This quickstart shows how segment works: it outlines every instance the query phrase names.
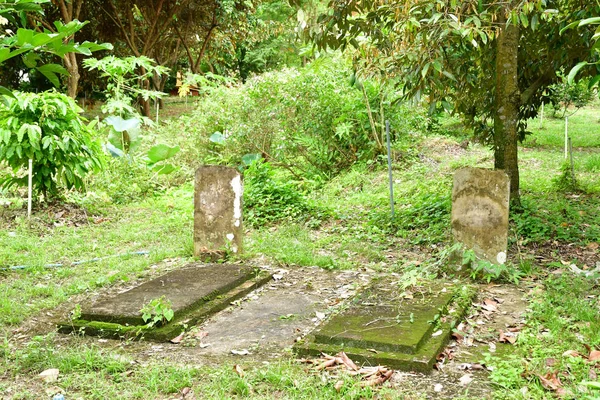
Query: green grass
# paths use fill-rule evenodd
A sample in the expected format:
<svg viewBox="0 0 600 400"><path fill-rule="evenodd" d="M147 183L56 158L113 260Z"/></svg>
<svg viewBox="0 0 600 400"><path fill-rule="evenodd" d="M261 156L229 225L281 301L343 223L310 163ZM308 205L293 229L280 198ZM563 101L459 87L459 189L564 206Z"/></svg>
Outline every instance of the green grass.
<svg viewBox="0 0 600 400"><path fill-rule="evenodd" d="M68 397L98 400L109 398L134 399L163 398L166 394L175 397L185 388L191 388L198 398L216 399L237 398L267 399L274 398L303 399L355 399L374 398L379 395L400 399L405 397L390 389L379 390L361 387L357 379L344 374L335 379L320 374L306 373L305 366L293 360L284 359L266 364L242 363L245 376L239 376L234 370L232 362L225 362L219 367L177 365L169 363L150 362L146 364L135 363L125 350L114 349L108 350L74 339L68 348L57 347L52 334L44 337L36 337L24 347L16 350L8 343L0 347L0 373L5 374L17 370L22 373L35 375L46 369L57 368L60 372L58 386L66 392ZM15 399L30 399L39 398L24 385L14 385L12 392ZM333 386L340 379L344 383L338 392Z"/></svg>
<svg viewBox="0 0 600 400"><path fill-rule="evenodd" d="M17 324L40 310L56 307L76 294L132 279L163 259L174 257L190 257L192 253L192 189L189 184L170 191L161 196L107 211L110 215L109 221L98 224L91 223L80 227L70 226L48 229L41 223L34 222L34 230L23 220L13 228L0 230L0 258L3 268L21 265L30 267L23 271L0 271L0 291L4 294L0 299L0 330L6 325ZM130 256L123 258L110 258L97 262L59 268L43 268L47 264L61 263L69 266L73 262L143 250L150 251L149 256Z"/></svg>
<svg viewBox="0 0 600 400"><path fill-rule="evenodd" d="M526 317L527 323L520 335L513 354L504 358L489 357L485 364L494 368L490 378L499 388L495 397L499 399L542 399L549 398L550 392L541 385L539 376L544 376L548 373L557 373L567 394L563 398L591 399L598 398L598 392L580 385L583 382L592 380L589 374L596 369L596 362L587 361L588 350L585 346L597 347L600 343L600 320L598 316L598 285L593 279L575 278L567 273L561 276L548 278L542 287L535 291L530 300L531 310ZM570 350L579 352L583 357L573 357L563 354ZM520 390L524 387L529 388L526 395Z"/></svg>
<svg viewBox="0 0 600 400"><path fill-rule="evenodd" d="M568 131L572 141L572 146L576 148L596 148L600 147L600 107L595 105L581 109L575 114L569 117L568 124ZM538 147L554 147L564 149L565 121L561 118L556 118L552 117L552 109L549 105L545 109L545 114L542 127L539 118L529 121L528 128L533 134L525 142L527 146Z"/></svg>

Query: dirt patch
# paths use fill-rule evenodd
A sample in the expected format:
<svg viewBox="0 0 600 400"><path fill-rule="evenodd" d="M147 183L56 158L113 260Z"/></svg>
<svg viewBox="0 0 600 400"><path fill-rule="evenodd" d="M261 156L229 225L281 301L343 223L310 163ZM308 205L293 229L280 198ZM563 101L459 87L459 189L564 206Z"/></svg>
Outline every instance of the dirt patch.
<svg viewBox="0 0 600 400"><path fill-rule="evenodd" d="M537 263L546 266L552 262L559 262L564 265L568 266L569 264L574 263L584 270L594 268L600 264L600 254L598 244L594 242L590 243L586 246L582 246L578 244L554 241L543 243L534 243L528 244L525 251L535 259Z"/></svg>
<svg viewBox="0 0 600 400"><path fill-rule="evenodd" d="M32 229L43 232L53 228L66 226L71 227L77 227L102 223L108 221L107 218L99 215L89 214L86 209L74 204L58 202L37 204L29 223ZM11 201L7 200L0 204L0 224L7 229L12 229L26 221L27 217L27 209L26 205L17 208Z"/></svg>

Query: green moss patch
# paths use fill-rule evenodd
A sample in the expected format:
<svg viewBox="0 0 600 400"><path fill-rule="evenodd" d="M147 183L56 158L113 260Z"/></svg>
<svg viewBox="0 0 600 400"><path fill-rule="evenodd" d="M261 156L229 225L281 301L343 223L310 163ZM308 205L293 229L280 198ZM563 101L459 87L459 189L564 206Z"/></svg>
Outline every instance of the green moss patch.
<svg viewBox="0 0 600 400"><path fill-rule="evenodd" d="M294 348L301 355L317 355L321 353L334 354L343 350L353 359L373 364L378 364L403 370L429 371L435 362L437 356L449 340L452 329L463 315L474 294L470 287L441 283L411 294L403 293L389 281L376 283L356 299L350 307L338 314Z"/></svg>

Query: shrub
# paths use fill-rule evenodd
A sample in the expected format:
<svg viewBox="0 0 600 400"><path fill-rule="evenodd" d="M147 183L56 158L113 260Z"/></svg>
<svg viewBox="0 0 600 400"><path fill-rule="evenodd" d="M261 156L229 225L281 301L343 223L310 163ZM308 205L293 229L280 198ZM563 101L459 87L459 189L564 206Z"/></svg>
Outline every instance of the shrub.
<svg viewBox="0 0 600 400"><path fill-rule="evenodd" d="M288 180L278 179L270 164L259 161L252 163L244 173L244 219L250 225L255 227L285 220L306 222L310 220L318 221L325 215L324 211L310 204L304 195L294 183Z"/></svg>
<svg viewBox="0 0 600 400"><path fill-rule="evenodd" d="M101 149L94 137L93 122L89 124L79 115L82 111L70 97L54 91L36 94L15 92L15 98L8 98L6 106L0 104L0 160L4 160L12 169L13 175L0 178L0 186L8 188L14 185L27 186L27 176L19 177L17 173L28 166L28 160L33 158L33 186L36 192L43 194L46 199L58 196L61 183L67 188L85 189L83 177L90 172L101 169Z"/></svg>
<svg viewBox="0 0 600 400"><path fill-rule="evenodd" d="M239 164L242 156L249 153L258 153L274 165L285 168L299 178L320 181L328 179L356 162L376 159L382 148L373 135L362 87L351 82L352 73L342 60L323 60L319 59L307 67L266 73L248 80L245 85L237 87L221 87L213 90L202 102L192 118L198 141L194 147L208 150L202 156L205 162L228 164ZM381 102L382 88L375 83L362 82L372 109L377 130L381 133L381 111L391 121L392 135L404 134L421 129L426 120L420 114L401 105L392 105L393 96L388 93L386 102ZM223 144L215 145L210 143L209 138L217 132L225 138Z"/></svg>

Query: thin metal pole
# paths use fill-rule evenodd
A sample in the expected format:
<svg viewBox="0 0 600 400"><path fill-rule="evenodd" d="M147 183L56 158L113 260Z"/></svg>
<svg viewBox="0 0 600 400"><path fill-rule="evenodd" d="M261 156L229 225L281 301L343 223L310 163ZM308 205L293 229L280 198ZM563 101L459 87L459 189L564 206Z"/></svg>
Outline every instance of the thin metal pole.
<svg viewBox="0 0 600 400"><path fill-rule="evenodd" d="M394 217L394 200L393 187L392 164L391 153L390 130L390 126L389 121L386 121L386 129L387 151L388 166L389 180L390 198L391 216L392 220Z"/></svg>
<svg viewBox="0 0 600 400"><path fill-rule="evenodd" d="M572 145L571 138L568 138L569 153L570 157L571 171L573 181L575 181L574 163L573 158Z"/></svg>
<svg viewBox="0 0 600 400"><path fill-rule="evenodd" d="M540 124L539 128L542 129L543 127L544 111L544 103L542 103L541 108L540 120Z"/></svg>
<svg viewBox="0 0 600 400"><path fill-rule="evenodd" d="M28 180L28 219L32 218L31 217L32 207L32 187L33 167L33 160L29 159Z"/></svg>
<svg viewBox="0 0 600 400"><path fill-rule="evenodd" d="M568 116L566 116L565 119L565 150L564 154L565 160L567 159L568 155Z"/></svg>

